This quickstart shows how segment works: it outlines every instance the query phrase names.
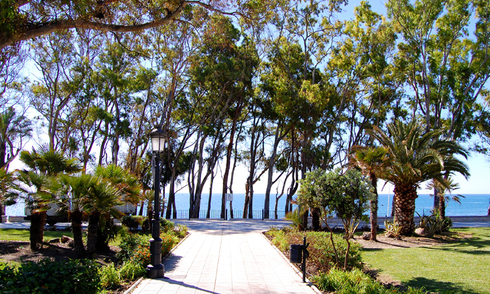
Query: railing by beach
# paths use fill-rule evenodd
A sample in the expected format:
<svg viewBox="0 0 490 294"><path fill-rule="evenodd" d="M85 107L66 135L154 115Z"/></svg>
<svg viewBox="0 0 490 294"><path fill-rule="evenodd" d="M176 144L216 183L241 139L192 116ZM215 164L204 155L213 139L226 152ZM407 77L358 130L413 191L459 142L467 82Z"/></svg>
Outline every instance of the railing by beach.
<svg viewBox="0 0 490 294"><path fill-rule="evenodd" d="M221 216L221 210L210 210L208 215L208 210L199 210L199 219L223 219ZM243 210L233 210L233 214L230 213L230 210L227 209L225 213L225 219L243 219ZM172 219L188 219L190 218L190 210L176 210L176 218L172 217ZM265 219L265 210L253 210L251 219ZM277 211L277 219L284 219L285 215L285 211ZM269 219L275 219L275 211L270 211L269 215ZM250 219L250 218L248 213L246 219Z"/></svg>

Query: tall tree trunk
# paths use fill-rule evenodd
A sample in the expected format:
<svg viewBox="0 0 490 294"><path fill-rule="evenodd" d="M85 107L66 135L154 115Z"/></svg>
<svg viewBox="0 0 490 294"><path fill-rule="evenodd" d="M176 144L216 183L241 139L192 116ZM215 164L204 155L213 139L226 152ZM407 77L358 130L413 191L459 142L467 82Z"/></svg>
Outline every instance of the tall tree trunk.
<svg viewBox="0 0 490 294"><path fill-rule="evenodd" d="M372 184L374 190L374 194L375 196L373 200L370 200L370 218L371 234L371 238L369 238L373 241L377 241L377 236L378 216L377 218L378 210L378 201L377 182L377 178L375 174L374 173L370 173L371 184Z"/></svg>
<svg viewBox="0 0 490 294"><path fill-rule="evenodd" d="M405 185L399 184L395 185L394 194L394 219L395 223L401 227L400 233L403 235L411 235L415 229L414 217L415 207L415 201L417 197L417 189L415 185Z"/></svg>
<svg viewBox="0 0 490 294"><path fill-rule="evenodd" d="M72 230L74 242L74 249L77 257L80 258L84 256L85 252L82 235L82 211L78 210L76 210L71 212L71 220Z"/></svg>
<svg viewBox="0 0 490 294"><path fill-rule="evenodd" d="M439 218L440 220L444 220L445 218L445 205L446 207L445 200L445 195L441 193L440 193L438 198L439 202L438 208L439 210Z"/></svg>
<svg viewBox="0 0 490 294"><path fill-rule="evenodd" d="M35 211L37 212L32 211L31 216L30 239L30 246L31 250L36 250L41 249L43 240L44 229L46 222L47 215L46 211Z"/></svg>
<svg viewBox="0 0 490 294"><path fill-rule="evenodd" d="M312 226L314 231L319 231L321 227L320 226L320 213L319 209L314 209L311 211L312 215Z"/></svg>
<svg viewBox="0 0 490 294"><path fill-rule="evenodd" d="M96 250L97 234L100 218L100 212L98 211L94 211L90 213L89 218L89 222L87 232L87 254L90 258L92 256L91 255L95 253Z"/></svg>
<svg viewBox="0 0 490 294"><path fill-rule="evenodd" d="M212 196L213 188L214 178L214 174L211 174L211 177L209 191L209 197L207 211L206 218L209 219L210 217L211 206Z"/></svg>

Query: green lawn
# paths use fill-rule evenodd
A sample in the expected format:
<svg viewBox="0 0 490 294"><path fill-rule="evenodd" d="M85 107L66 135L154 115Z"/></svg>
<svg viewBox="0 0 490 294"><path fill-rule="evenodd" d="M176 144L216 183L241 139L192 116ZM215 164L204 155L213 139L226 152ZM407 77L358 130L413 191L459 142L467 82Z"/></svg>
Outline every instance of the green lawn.
<svg viewBox="0 0 490 294"><path fill-rule="evenodd" d="M373 268L379 269L382 273L390 275L406 285L419 288L424 287L429 292L454 293L490 293L490 228L472 228L468 229L457 229L457 231L474 234L472 238L452 242L441 246L426 248L409 248L397 249L363 250L362 255L364 261Z"/></svg>
<svg viewBox="0 0 490 294"><path fill-rule="evenodd" d="M29 242L29 230L23 229L0 229L0 240L20 241L24 241ZM61 236L65 235L71 237L72 237L72 235L71 231L49 231L45 230L44 233L44 241L49 241L50 239L63 237Z"/></svg>

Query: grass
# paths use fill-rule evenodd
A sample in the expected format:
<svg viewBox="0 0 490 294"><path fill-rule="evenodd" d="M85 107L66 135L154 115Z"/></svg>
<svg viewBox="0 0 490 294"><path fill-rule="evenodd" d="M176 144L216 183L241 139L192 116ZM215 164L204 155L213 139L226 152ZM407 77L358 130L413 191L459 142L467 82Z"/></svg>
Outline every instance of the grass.
<svg viewBox="0 0 490 294"><path fill-rule="evenodd" d="M25 229L0 229L0 240L17 241L22 241L29 242L29 230ZM71 237L72 237L72 235L71 231L51 231L45 230L44 233L44 241L49 241L50 239L59 238L63 236L64 235Z"/></svg>
<svg viewBox="0 0 490 294"><path fill-rule="evenodd" d="M466 229L457 229L458 233L473 234L470 238L458 240L439 246L424 248L382 249L372 250L362 250L363 261L371 267L380 270L383 274L388 274L406 285L419 288L424 287L427 291L445 293L490 293L490 228L470 228Z"/></svg>

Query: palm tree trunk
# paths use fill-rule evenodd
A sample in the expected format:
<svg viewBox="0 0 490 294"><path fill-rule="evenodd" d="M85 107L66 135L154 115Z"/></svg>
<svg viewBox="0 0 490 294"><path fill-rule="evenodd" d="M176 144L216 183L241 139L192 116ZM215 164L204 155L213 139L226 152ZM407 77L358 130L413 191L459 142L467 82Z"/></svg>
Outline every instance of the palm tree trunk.
<svg viewBox="0 0 490 294"><path fill-rule="evenodd" d="M89 222L87 232L87 253L89 257L96 251L97 234L97 230L99 225L100 216L100 212L98 211L94 211L90 214L89 218Z"/></svg>
<svg viewBox="0 0 490 294"><path fill-rule="evenodd" d="M73 233L74 245L74 249L78 258L80 258L84 256L85 252L85 250L82 237L82 212L78 210L76 210L71 213L72 233Z"/></svg>
<svg viewBox="0 0 490 294"><path fill-rule="evenodd" d="M35 211L37 212L32 211L31 217L30 238L30 246L31 250L37 250L41 248L42 246L43 239L44 229L46 223L46 219L47 215L46 211Z"/></svg>
<svg viewBox="0 0 490 294"><path fill-rule="evenodd" d="M418 197L415 185L405 184L399 184L395 185L394 194L394 209L395 213L394 218L395 223L401 227L400 233L403 235L411 235L415 229L414 217L415 207L415 199Z"/></svg>

